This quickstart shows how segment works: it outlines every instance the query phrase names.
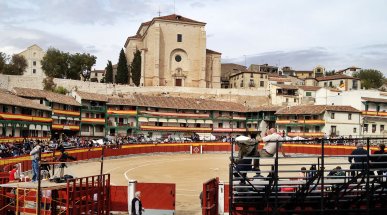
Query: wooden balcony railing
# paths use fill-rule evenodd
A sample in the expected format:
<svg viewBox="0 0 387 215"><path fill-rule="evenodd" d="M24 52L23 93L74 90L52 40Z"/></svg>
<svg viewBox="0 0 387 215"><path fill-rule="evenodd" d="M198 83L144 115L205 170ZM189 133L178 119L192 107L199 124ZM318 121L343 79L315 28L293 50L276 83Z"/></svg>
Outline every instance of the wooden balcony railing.
<svg viewBox="0 0 387 215"><path fill-rule="evenodd" d="M81 121L83 123L94 123L103 124L105 123L105 119L103 118L82 118Z"/></svg>
<svg viewBox="0 0 387 215"><path fill-rule="evenodd" d="M296 136L303 137L323 137L324 135L324 133L322 132L289 132L288 131L287 136L292 137L298 137Z"/></svg>
<svg viewBox="0 0 387 215"><path fill-rule="evenodd" d="M53 114L58 115L63 115L76 116L80 116L80 111L76 111L64 110L54 109L52 110Z"/></svg>
<svg viewBox="0 0 387 215"><path fill-rule="evenodd" d="M109 114L124 115L128 115L133 116L137 115L137 111L135 110L120 110L108 109L107 112Z"/></svg>
<svg viewBox="0 0 387 215"><path fill-rule="evenodd" d="M142 125L140 126L141 130L152 131L182 131L199 132L211 132L212 130L212 128L206 128L188 127L168 126L154 126Z"/></svg>
<svg viewBox="0 0 387 215"><path fill-rule="evenodd" d="M276 120L276 124L325 124L325 120L305 120L302 119L298 120Z"/></svg>
<svg viewBox="0 0 387 215"><path fill-rule="evenodd" d="M80 130L80 129L79 125L69 125L57 124L53 124L52 126L52 130Z"/></svg>
<svg viewBox="0 0 387 215"><path fill-rule="evenodd" d="M161 112L143 111L141 111L141 114L145 114L155 116L175 117L184 118L209 118L210 116L210 114L205 114L187 113L179 113Z"/></svg>
<svg viewBox="0 0 387 215"><path fill-rule="evenodd" d="M387 112L383 112L371 111L362 111L362 115L375 116L387 116Z"/></svg>
<svg viewBox="0 0 387 215"><path fill-rule="evenodd" d="M0 119L5 120L11 120L24 121L39 122L48 123L52 122L52 118L47 117L43 117L27 115L18 114L6 113L0 113Z"/></svg>

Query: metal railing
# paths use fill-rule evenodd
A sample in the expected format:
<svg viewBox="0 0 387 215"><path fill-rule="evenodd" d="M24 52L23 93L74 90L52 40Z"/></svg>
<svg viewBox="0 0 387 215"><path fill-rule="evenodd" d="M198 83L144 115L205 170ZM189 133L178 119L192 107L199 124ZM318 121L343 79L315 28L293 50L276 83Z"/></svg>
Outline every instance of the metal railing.
<svg viewBox="0 0 387 215"><path fill-rule="evenodd" d="M325 156L325 145L331 145L331 140L323 139L317 139L313 141L321 145L321 154L315 155L305 155L295 154L290 157L278 156L279 145L290 141L276 141L268 144L275 144L276 150L272 157L262 157L250 155L240 158L234 157L235 143L232 143L231 159L229 177L229 208L230 214L302 214L306 213L313 214L346 214L350 213L357 214L380 214L387 211L387 167L387 154L371 154L371 146L386 142L387 138L357 138L348 140L356 144L363 144L365 149L356 151L352 154L334 155ZM252 164L258 158L260 162L259 170L253 168ZM292 144L308 144L308 140L291 141ZM307 166L311 168L300 169Z"/></svg>

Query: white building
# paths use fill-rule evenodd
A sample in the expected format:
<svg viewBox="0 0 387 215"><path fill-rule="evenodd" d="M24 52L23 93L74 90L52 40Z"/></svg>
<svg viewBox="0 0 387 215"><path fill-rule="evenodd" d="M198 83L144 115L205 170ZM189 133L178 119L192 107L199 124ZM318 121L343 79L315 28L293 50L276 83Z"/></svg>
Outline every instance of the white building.
<svg viewBox="0 0 387 215"><path fill-rule="evenodd" d="M101 81L105 76L105 70L95 70L95 69L91 71L90 76L90 80L93 81L97 82L101 82Z"/></svg>
<svg viewBox="0 0 387 215"><path fill-rule="evenodd" d="M325 135L334 137L339 136L356 136L361 135L361 112L358 110L350 106L305 105L306 106L295 106L282 108L276 112L277 119L276 123L277 127L280 132L285 132L287 136L294 137L298 136L303 137L322 137Z"/></svg>
<svg viewBox="0 0 387 215"><path fill-rule="evenodd" d="M354 66L351 67L349 67L345 69L338 71L337 74L340 74L350 76L354 76L352 75L356 72L358 72L362 69Z"/></svg>
<svg viewBox="0 0 387 215"><path fill-rule="evenodd" d="M299 105L300 103L300 98L298 86L287 85L279 84L272 84L270 87L270 92L271 104L277 106L282 106L286 105L288 106Z"/></svg>
<svg viewBox="0 0 387 215"><path fill-rule="evenodd" d="M322 87L312 86L298 86L299 90L300 100L301 100L301 104L314 104L316 100L316 92Z"/></svg>
<svg viewBox="0 0 387 215"><path fill-rule="evenodd" d="M42 68L41 62L45 54L45 53L42 48L41 49L38 45L34 44L26 49L26 50L18 54L19 55L23 56L26 60L27 62L27 66L23 75L23 76L40 77L45 78L46 76Z"/></svg>
<svg viewBox="0 0 387 215"><path fill-rule="evenodd" d="M359 90L360 88L360 79L352 77L352 76L343 75L339 74L340 75L334 75L322 77L317 77L316 80L319 84L317 86L329 88L335 88L341 90L347 91L352 90Z"/></svg>

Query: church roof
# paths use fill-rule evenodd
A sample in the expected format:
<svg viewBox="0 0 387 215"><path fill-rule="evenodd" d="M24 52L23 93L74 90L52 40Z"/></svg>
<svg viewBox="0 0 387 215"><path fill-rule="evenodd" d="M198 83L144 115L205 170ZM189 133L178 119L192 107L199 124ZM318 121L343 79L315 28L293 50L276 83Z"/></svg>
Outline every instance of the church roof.
<svg viewBox="0 0 387 215"><path fill-rule="evenodd" d="M220 54L220 55L223 53L217 52L215 51L210 49L206 49L206 53L211 54Z"/></svg>

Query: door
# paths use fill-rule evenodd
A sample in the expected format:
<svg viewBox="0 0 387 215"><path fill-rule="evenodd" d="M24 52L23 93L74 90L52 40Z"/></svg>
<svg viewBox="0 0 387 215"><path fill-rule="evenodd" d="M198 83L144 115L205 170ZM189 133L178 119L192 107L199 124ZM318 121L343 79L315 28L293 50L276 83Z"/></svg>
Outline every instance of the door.
<svg viewBox="0 0 387 215"><path fill-rule="evenodd" d="M182 86L182 79L176 79L175 82L175 86Z"/></svg>

